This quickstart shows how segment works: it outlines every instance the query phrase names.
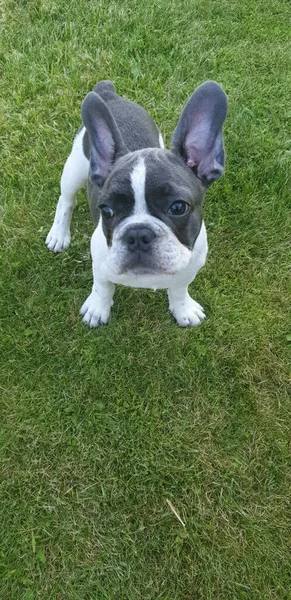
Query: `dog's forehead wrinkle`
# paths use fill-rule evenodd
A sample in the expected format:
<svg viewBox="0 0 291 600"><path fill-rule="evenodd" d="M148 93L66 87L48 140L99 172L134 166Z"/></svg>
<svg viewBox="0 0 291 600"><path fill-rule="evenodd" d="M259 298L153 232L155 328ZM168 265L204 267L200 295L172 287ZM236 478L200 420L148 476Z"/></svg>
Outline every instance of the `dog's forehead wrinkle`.
<svg viewBox="0 0 291 600"><path fill-rule="evenodd" d="M148 149L144 149L133 152L130 152L123 156L119 158L113 167L107 178L103 187L105 191L115 192L117 193L121 188L126 189L128 185L131 189L131 175L133 170L138 163L144 158L146 154Z"/></svg>
<svg viewBox="0 0 291 600"><path fill-rule="evenodd" d="M108 177L104 187L116 187L118 184L123 185L127 181L131 184L132 171L138 169L138 165L145 164L147 180L156 181L160 183L183 181L187 185L193 184L193 175L190 170L179 157L175 156L171 151L160 148L145 148L134 152L130 152L119 158Z"/></svg>
<svg viewBox="0 0 291 600"><path fill-rule="evenodd" d="M183 185L190 188L196 185L195 177L191 171L180 158L176 156L169 150L157 149L150 149L146 156L146 163L148 179L152 184L165 185L168 183L170 185Z"/></svg>

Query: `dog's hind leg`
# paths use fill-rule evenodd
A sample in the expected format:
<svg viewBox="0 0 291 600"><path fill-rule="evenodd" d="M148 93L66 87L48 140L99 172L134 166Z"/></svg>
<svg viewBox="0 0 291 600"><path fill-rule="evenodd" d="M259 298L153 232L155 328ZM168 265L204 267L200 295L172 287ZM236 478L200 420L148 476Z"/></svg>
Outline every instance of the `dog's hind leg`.
<svg viewBox="0 0 291 600"><path fill-rule="evenodd" d="M83 139L85 128L83 127L77 134L74 140L72 150L65 164L61 179L61 194L56 209L54 221L50 231L48 234L45 242L49 250L56 252L60 252L70 245L70 225L73 211L76 204L76 197L77 193L81 188L86 186L89 168L89 162L83 151Z"/></svg>

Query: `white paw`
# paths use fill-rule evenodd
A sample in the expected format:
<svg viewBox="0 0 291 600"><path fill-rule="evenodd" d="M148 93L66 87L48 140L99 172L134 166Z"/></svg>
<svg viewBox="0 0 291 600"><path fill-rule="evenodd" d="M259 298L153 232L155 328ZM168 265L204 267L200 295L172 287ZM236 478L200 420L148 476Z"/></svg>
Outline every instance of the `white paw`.
<svg viewBox="0 0 291 600"><path fill-rule="evenodd" d="M109 319L112 302L111 299L105 299L100 297L96 292L92 292L87 299L80 309L80 313L83 317L82 322L92 328L96 327L101 324L106 324Z"/></svg>
<svg viewBox="0 0 291 600"><path fill-rule="evenodd" d="M189 296L185 300L185 301L173 303L170 307L170 310L177 322L181 327L193 327L199 324L206 318L202 306L195 301Z"/></svg>
<svg viewBox="0 0 291 600"><path fill-rule="evenodd" d="M48 249L54 252L61 252L70 245L70 230L66 228L59 225L54 224L51 229L47 236L45 243Z"/></svg>

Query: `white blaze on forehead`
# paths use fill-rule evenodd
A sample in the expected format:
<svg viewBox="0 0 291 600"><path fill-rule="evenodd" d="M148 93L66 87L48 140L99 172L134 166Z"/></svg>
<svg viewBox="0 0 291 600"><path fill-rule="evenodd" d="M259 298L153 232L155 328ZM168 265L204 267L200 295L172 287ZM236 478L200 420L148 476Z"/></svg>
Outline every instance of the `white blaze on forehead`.
<svg viewBox="0 0 291 600"><path fill-rule="evenodd" d="M134 196L135 203L134 208L134 215L148 214L145 196L146 170L145 161L143 157L139 157L138 161L135 164L132 171L130 176L131 180L131 184Z"/></svg>

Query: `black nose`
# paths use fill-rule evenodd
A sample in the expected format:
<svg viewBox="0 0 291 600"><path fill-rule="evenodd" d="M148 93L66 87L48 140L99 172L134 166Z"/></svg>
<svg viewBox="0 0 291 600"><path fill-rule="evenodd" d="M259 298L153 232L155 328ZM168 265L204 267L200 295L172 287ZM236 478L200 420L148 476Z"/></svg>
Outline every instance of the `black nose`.
<svg viewBox="0 0 291 600"><path fill-rule="evenodd" d="M136 226L132 227L127 230L124 236L124 240L127 245L128 249L133 252L140 251L144 252L149 250L152 242L156 236L153 230L148 227L141 225Z"/></svg>

